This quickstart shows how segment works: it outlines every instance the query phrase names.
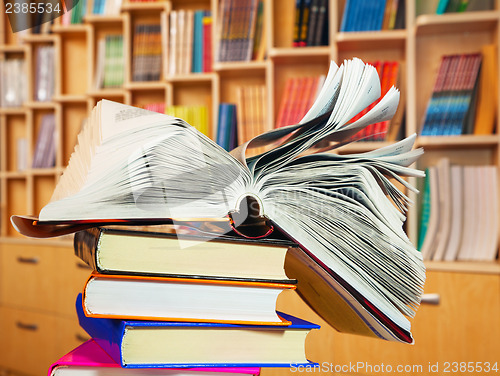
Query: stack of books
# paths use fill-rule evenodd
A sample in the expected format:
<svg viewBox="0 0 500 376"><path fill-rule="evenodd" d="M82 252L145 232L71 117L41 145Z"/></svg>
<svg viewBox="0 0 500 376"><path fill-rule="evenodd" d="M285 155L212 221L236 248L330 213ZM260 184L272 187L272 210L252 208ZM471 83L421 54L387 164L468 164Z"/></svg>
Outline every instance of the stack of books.
<svg viewBox="0 0 500 376"><path fill-rule="evenodd" d="M105 100L99 101L79 136L79 141L49 203L42 208L38 217L13 215L11 221L17 231L29 237L54 237L85 230L90 234L96 226L125 225L147 226L172 224L202 230L214 239L203 244L220 243L221 234L239 234L248 239L281 237L298 244L300 248L287 246L284 264L285 277L245 275L206 274L205 262L201 271L186 270L153 272L134 260L137 270L99 270L103 257L95 257L94 269L77 304L81 324L105 351L121 366L191 367L200 366L287 365L306 362L304 343L306 333L317 326L276 311L277 295L290 293L294 285L288 279L297 280L296 291L326 322L339 331L413 344L410 321L419 305L425 279L425 267L421 256L402 229L410 199L397 186L415 190L403 177L423 177L424 173L411 167L424 152L421 148L413 149L416 135L372 151L354 154L330 154L367 125L391 119L396 112L400 93L393 86L376 105L354 122L349 121L381 96L381 83L376 68L355 58L339 66L333 62L316 99L307 112L296 124L271 130L252 139L229 153L195 128L181 119ZM148 232L135 247L129 237L118 247L119 261L126 261L124 248L128 246L139 259L150 260L144 246L155 238ZM188 257L182 253L191 247L176 246L180 257L189 266L201 261L201 257ZM91 250L106 245L99 233L86 242ZM266 145L273 148L260 155L246 158L245 151ZM221 255L211 257L217 266L224 267L226 259ZM250 295L254 294L268 302L260 306ZM267 255L257 265L274 264ZM326 142L328 147L312 148ZM232 241L231 254L238 243ZM250 265L246 260L235 264Z"/></svg>
<svg viewBox="0 0 500 376"><path fill-rule="evenodd" d="M205 371L215 367L236 374L259 374L259 367L288 367L294 364L310 364L305 357L305 338L310 331L319 326L275 310L278 296L294 291L296 281L288 278L284 270L285 259L289 250L296 247L292 242L278 239L250 240L239 237L175 233L173 226L149 226L139 227L108 226L90 228L76 233L74 240L75 254L94 269L77 299L76 308L80 324L92 339L52 366L51 375L66 375L69 369L79 366L98 372L100 367L143 368L189 368L193 371ZM75 359L75 352L77 357L87 360L88 364L71 364ZM69 355L73 361L63 364Z"/></svg>

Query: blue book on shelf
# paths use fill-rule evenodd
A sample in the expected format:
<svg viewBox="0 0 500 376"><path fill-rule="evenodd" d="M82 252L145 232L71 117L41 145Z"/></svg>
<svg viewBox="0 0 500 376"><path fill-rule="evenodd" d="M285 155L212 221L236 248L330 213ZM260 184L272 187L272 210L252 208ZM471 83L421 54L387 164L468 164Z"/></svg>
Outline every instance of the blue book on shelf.
<svg viewBox="0 0 500 376"><path fill-rule="evenodd" d="M354 1L352 0L346 0L344 7L343 15L341 23L340 31L342 32L346 32L351 31L351 26L354 9L354 8L351 3Z"/></svg>
<svg viewBox="0 0 500 376"><path fill-rule="evenodd" d="M442 14L446 12L446 9L448 5L449 1L450 0L439 0L439 1L436 8L436 14Z"/></svg>
<svg viewBox="0 0 500 376"><path fill-rule="evenodd" d="M386 0L376 0L378 1L373 1L373 11L372 15L373 21L371 25L370 30L376 31L380 31L382 28L384 16L385 14Z"/></svg>
<svg viewBox="0 0 500 376"><path fill-rule="evenodd" d="M194 11L194 19L193 42L192 67L192 73L201 73L203 70L202 66L203 62L203 18L206 11L200 10Z"/></svg>
<svg viewBox="0 0 500 376"><path fill-rule="evenodd" d="M219 106L218 122L217 126L216 139L216 143L220 146L227 150L226 138L228 139L227 133L229 132L228 127L228 115L229 109L227 103L220 103Z"/></svg>
<svg viewBox="0 0 500 376"><path fill-rule="evenodd" d="M227 134L228 138L226 141L227 143L227 150L229 151L233 149L237 146L237 120L236 105L234 104L230 104L229 107L229 112L228 121L229 123L228 128L229 130Z"/></svg>
<svg viewBox="0 0 500 376"><path fill-rule="evenodd" d="M305 338L312 329L319 329L317 325L283 313L278 313L285 319L292 323L288 326L270 326L197 322L139 321L86 317L82 307L82 294L78 294L76 305L77 313L80 325L114 361L123 367L130 368L156 368L229 367L289 367L293 365L315 365L305 358Z"/></svg>

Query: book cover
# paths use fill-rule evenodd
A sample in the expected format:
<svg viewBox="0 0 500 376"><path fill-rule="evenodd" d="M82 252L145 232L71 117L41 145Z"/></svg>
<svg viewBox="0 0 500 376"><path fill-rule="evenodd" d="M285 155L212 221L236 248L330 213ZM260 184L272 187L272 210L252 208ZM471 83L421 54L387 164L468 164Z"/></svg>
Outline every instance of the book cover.
<svg viewBox="0 0 500 376"><path fill-rule="evenodd" d="M57 376L57 370L61 368L76 368L77 370L83 368L92 370L98 374L99 369L104 368L110 368L119 369L121 375L142 375L142 371L131 369L124 369L117 363L99 346L95 340L90 339L69 352L51 365L49 368L47 376ZM195 375L204 376L217 376L221 374L230 376L237 375L249 375L258 376L260 373L260 368L256 367L238 368L227 367L225 368L204 368L186 369L183 371L191 372ZM161 376L177 376L178 371L171 369L157 369L151 371L150 375Z"/></svg>
<svg viewBox="0 0 500 376"><path fill-rule="evenodd" d="M197 322L219 322L255 325L290 325L288 321L275 312L278 296L286 291L295 289L293 282L283 283L260 282L248 280L225 280L129 275L101 274L94 271L85 284L82 296L84 312L88 316L95 317L148 320Z"/></svg>
<svg viewBox="0 0 500 376"><path fill-rule="evenodd" d="M320 329L318 325L281 313L278 313L293 324L286 326L254 326L231 324L192 322L192 323L181 322L137 321L86 317L82 308L82 297L80 293L75 304L80 325L113 360L125 368L159 368L226 367L288 367L292 364L312 365L305 357L305 338L312 329Z"/></svg>

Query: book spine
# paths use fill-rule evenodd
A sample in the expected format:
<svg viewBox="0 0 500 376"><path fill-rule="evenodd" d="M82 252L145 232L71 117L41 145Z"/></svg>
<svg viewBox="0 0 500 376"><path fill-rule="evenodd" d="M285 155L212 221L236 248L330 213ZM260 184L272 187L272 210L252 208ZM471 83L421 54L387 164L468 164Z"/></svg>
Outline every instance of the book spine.
<svg viewBox="0 0 500 376"><path fill-rule="evenodd" d="M102 233L102 230L98 228L89 229L77 232L74 237L74 249L75 255L87 264L94 270L98 270L97 265L97 260L96 255L100 237Z"/></svg>
<svg viewBox="0 0 500 376"><path fill-rule="evenodd" d="M77 296L76 305L76 309L79 322L80 325L95 341L114 361L123 367L125 366L122 360L121 348L121 344L124 331L124 325L122 321L88 317L84 314L82 302L82 295L81 293Z"/></svg>
<svg viewBox="0 0 500 376"><path fill-rule="evenodd" d="M299 45L301 27L302 13L302 0L296 0L295 5L295 19L294 23L293 42L293 47L298 47Z"/></svg>

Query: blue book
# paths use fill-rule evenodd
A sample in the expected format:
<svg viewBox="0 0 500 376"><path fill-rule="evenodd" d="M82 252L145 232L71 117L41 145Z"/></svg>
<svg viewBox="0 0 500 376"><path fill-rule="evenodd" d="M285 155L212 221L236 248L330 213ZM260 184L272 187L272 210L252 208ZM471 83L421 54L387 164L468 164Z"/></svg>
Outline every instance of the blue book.
<svg viewBox="0 0 500 376"><path fill-rule="evenodd" d="M343 15L341 23L340 32L345 32L352 31L352 22L354 10L354 8L351 3L355 0L346 0L344 8Z"/></svg>
<svg viewBox="0 0 500 376"><path fill-rule="evenodd" d="M236 106L235 104L231 104L229 105L228 128L228 137L226 145L227 145L227 149L225 149L229 151L231 150L238 146L237 143L237 119Z"/></svg>
<svg viewBox="0 0 500 376"><path fill-rule="evenodd" d="M227 151L226 139L228 139L227 133L228 133L228 120L229 105L226 103L220 103L219 106L218 122L217 126L216 139L216 143Z"/></svg>
<svg viewBox="0 0 500 376"><path fill-rule="evenodd" d="M80 325L116 363L126 368L157 368L161 367L176 368L199 367L285 367L314 364L305 358L305 338L312 329L319 329L318 325L281 313L278 313L293 324L286 326L271 326L229 324L198 322L138 321L85 317L82 306L82 295L78 294L76 308Z"/></svg>
<svg viewBox="0 0 500 376"><path fill-rule="evenodd" d="M371 17L373 17L373 23L370 30L376 31L380 31L382 28L386 5L386 0L379 0L373 5L375 6L374 11Z"/></svg>
<svg viewBox="0 0 500 376"><path fill-rule="evenodd" d="M200 10L194 12L194 20L193 43L192 66L192 73L201 73L203 70L202 63L203 65L203 18L206 11Z"/></svg>
<svg viewBox="0 0 500 376"><path fill-rule="evenodd" d="M436 14L442 14L446 12L446 9L448 5L449 1L450 0L439 0L438 4L436 8Z"/></svg>

